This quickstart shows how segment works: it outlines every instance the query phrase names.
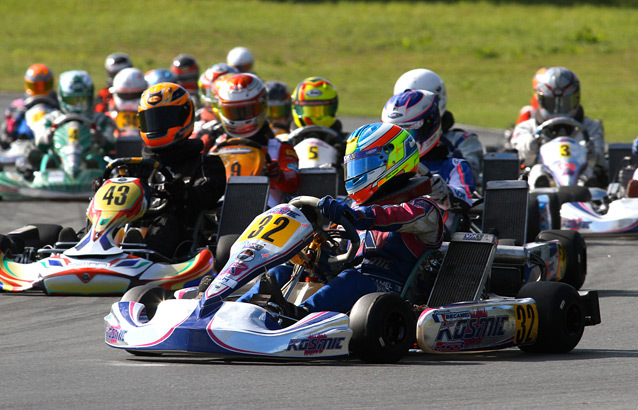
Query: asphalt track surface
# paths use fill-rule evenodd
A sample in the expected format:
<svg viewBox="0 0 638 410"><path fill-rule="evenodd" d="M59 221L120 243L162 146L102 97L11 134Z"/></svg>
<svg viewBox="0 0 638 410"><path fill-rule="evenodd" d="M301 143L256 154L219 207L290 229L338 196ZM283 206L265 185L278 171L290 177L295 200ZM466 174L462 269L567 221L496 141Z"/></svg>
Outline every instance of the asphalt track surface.
<svg viewBox="0 0 638 410"><path fill-rule="evenodd" d="M202 406L217 408L486 408L495 409L526 408L636 408L638 404L638 350L635 309L638 299L638 278L634 277L637 259L635 238L588 238L588 277L583 288L599 290L603 324L586 328L583 338L575 350L564 355L532 355L513 349L490 353L437 356L412 353L394 365L368 365L354 359L335 361L296 362L229 361L200 358L139 358L105 346L103 320L116 297L47 297L40 293L0 294L0 408L92 409L121 408L194 408ZM0 233L29 223L44 222L80 227L84 218L87 203L1 201L0 206ZM347 119L346 130L363 123L365 119ZM0 95L0 107L3 111L12 95ZM492 130L478 130L486 145Z"/></svg>

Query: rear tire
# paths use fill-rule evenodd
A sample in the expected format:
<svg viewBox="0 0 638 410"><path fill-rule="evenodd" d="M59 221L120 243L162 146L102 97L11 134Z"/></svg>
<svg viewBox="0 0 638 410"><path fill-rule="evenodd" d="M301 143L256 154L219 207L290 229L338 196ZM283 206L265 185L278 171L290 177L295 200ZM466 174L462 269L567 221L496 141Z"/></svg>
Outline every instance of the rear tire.
<svg viewBox="0 0 638 410"><path fill-rule="evenodd" d="M585 241L580 233L576 231L566 230L548 230L540 233L536 238L536 242L544 242L556 239L560 241L566 252L566 263L565 276L561 281L572 286L577 290L581 288L585 282L587 271L587 250Z"/></svg>
<svg viewBox="0 0 638 410"><path fill-rule="evenodd" d="M585 316L583 304L579 294L573 287L567 284L558 282L534 282L524 285L518 293L516 298L532 298L536 303L538 314L538 333L535 342L530 345L518 346L523 351L533 353L566 353L574 349L582 337L585 324Z"/></svg>
<svg viewBox="0 0 638 410"><path fill-rule="evenodd" d="M353 332L350 348L354 355L369 363L396 363L413 347L416 336L416 318L408 303L395 293L372 293L363 296L355 304L350 313L350 327Z"/></svg>
<svg viewBox="0 0 638 410"><path fill-rule="evenodd" d="M133 302L142 303L145 307L146 315L150 321L154 316L160 303L169 299L174 299L173 291L165 289L153 284L145 284L147 285L137 286L130 289L123 295L120 301L125 302Z"/></svg>

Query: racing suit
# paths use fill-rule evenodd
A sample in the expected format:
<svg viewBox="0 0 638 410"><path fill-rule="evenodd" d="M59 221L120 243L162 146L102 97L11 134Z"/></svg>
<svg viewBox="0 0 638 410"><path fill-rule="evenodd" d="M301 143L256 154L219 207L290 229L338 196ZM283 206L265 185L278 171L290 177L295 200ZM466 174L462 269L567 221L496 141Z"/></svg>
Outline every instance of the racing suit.
<svg viewBox="0 0 638 410"><path fill-rule="evenodd" d="M462 129L456 128L452 128L454 125L454 119L453 114L449 111L445 111L442 117L442 141L447 144L450 151L456 157L463 158L470 164L475 179L480 181L483 169L484 150L477 134L472 132L468 132Z"/></svg>
<svg viewBox="0 0 638 410"><path fill-rule="evenodd" d="M142 156L160 162L170 170L174 177L174 181L166 186L166 190L170 195L170 208L151 222L148 233L145 239L150 248L158 251L164 255L169 256L173 255L180 243L192 238L192 230L196 223L201 211L212 209L216 206L217 202L224 194L226 182L225 170L221 160L218 156L201 153L203 143L198 140L188 139L164 149L151 149L147 147L143 148Z"/></svg>
<svg viewBox="0 0 638 410"><path fill-rule="evenodd" d="M433 201L425 197L419 197L397 205L384 205L360 206L353 209L359 217L353 222L359 233L361 243L355 261L361 261L355 267L343 271L300 305L309 312L332 311L347 313L360 297L369 293L390 291L400 293L411 271L422 254L429 249L438 249L442 241L443 225L440 211ZM291 278L292 266L281 265L268 271L276 278L278 284L282 286ZM246 302L259 290L259 283L237 301Z"/></svg>
<svg viewBox="0 0 638 410"><path fill-rule="evenodd" d="M31 129L28 123L27 114L28 110L34 106L36 102L45 104L44 110L33 115L41 116L44 111L49 112L59 108L56 92L53 91L45 96L31 96L25 95L25 97L13 100L10 105L5 111L5 117L0 134L0 145L4 148L8 148L11 143L18 139L33 139L38 130ZM32 118L32 122L42 123L36 118Z"/></svg>
<svg viewBox="0 0 638 410"><path fill-rule="evenodd" d="M207 107L199 109L196 113L196 119L193 132L189 138L194 139L199 139L205 144L202 152L206 153L209 152L215 143L216 139L224 133L222 124L212 111Z"/></svg>
<svg viewBox="0 0 638 410"><path fill-rule="evenodd" d="M110 151L115 147L115 132L117 128L115 121L105 114L91 111L87 113L82 114L94 124L102 140L100 141L106 153ZM35 135L35 143L42 151L46 151L50 147L52 142L48 140L48 132L57 118L70 114L61 110L57 110L51 112L44 117L42 130Z"/></svg>
<svg viewBox="0 0 638 410"><path fill-rule="evenodd" d="M96 97L96 101L94 107L94 111L101 113L105 113L115 109L115 104L113 100L113 96L110 91L110 87L106 87L99 90Z"/></svg>
<svg viewBox="0 0 638 410"><path fill-rule="evenodd" d="M298 157L293 147L289 144L281 141L275 137L267 121L255 135L251 136L249 139L260 144L269 156L271 163L267 165L270 187L268 206L271 207L287 201L286 194L291 194L298 190L301 181L298 166ZM230 138L226 133L217 139L216 143L218 144Z"/></svg>
<svg viewBox="0 0 638 410"><path fill-rule="evenodd" d="M436 201L443 213L443 220L447 231L451 233L456 230L455 226L457 213L449 210L452 208L460 210L459 215L467 212L472 205L472 195L475 189L475 178L470 164L464 159L451 157L447 156L448 150L444 145L439 144L422 157L420 163L424 165L432 174L440 176L447 185L448 191L448 198L443 200Z"/></svg>

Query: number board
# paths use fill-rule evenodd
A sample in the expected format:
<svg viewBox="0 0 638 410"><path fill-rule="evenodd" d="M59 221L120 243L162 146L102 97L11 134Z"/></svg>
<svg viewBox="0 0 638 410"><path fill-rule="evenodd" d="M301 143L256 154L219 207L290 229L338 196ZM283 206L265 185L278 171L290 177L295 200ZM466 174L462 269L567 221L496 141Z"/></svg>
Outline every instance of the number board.
<svg viewBox="0 0 638 410"><path fill-rule="evenodd" d="M106 211L116 211L128 209L133 206L136 201L142 194L141 187L132 182L118 183L113 183L113 182L103 186L96 195L97 204L97 208Z"/></svg>
<svg viewBox="0 0 638 410"><path fill-rule="evenodd" d="M251 239L259 239L272 244L278 247L282 247L298 228L301 224L297 221L283 215L269 214L258 218L246 229L238 241L243 241Z"/></svg>
<svg viewBox="0 0 638 410"><path fill-rule="evenodd" d="M138 121L137 113L133 112L118 112L116 119L116 124L119 129L128 128L137 128L139 124L139 119Z"/></svg>
<svg viewBox="0 0 638 410"><path fill-rule="evenodd" d="M528 304L517 304L515 308L516 320L516 325L515 344L517 345L533 343L536 340L538 331L538 312L535 304L530 303Z"/></svg>
<svg viewBox="0 0 638 410"><path fill-rule="evenodd" d="M559 148L561 157L571 157L571 152L570 148L571 148L569 144L560 144Z"/></svg>

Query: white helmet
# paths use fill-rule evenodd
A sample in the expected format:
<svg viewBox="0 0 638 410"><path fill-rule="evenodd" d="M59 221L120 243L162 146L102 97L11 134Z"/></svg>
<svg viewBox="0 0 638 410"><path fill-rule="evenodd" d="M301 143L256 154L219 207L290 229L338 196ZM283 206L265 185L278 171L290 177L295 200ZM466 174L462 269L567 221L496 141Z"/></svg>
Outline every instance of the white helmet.
<svg viewBox="0 0 638 410"><path fill-rule="evenodd" d="M236 47L229 51L227 58L227 64L237 69L241 72L249 73L252 72L252 68L254 63L254 58L252 52L248 48L242 47Z"/></svg>
<svg viewBox="0 0 638 410"><path fill-rule="evenodd" d="M433 71L427 69L419 68L408 71L400 76L396 82L394 88L394 95L398 94L406 90L423 90L433 92L439 96L439 109L441 116L446 111L447 99L447 94L445 86L440 76Z"/></svg>
<svg viewBox="0 0 638 410"><path fill-rule="evenodd" d="M125 68L116 74L113 81L113 86L109 89L113 95L113 97L117 111L137 111L141 96L143 92L147 87L147 83L144 77L144 73L139 69L130 67L132 68Z"/></svg>

